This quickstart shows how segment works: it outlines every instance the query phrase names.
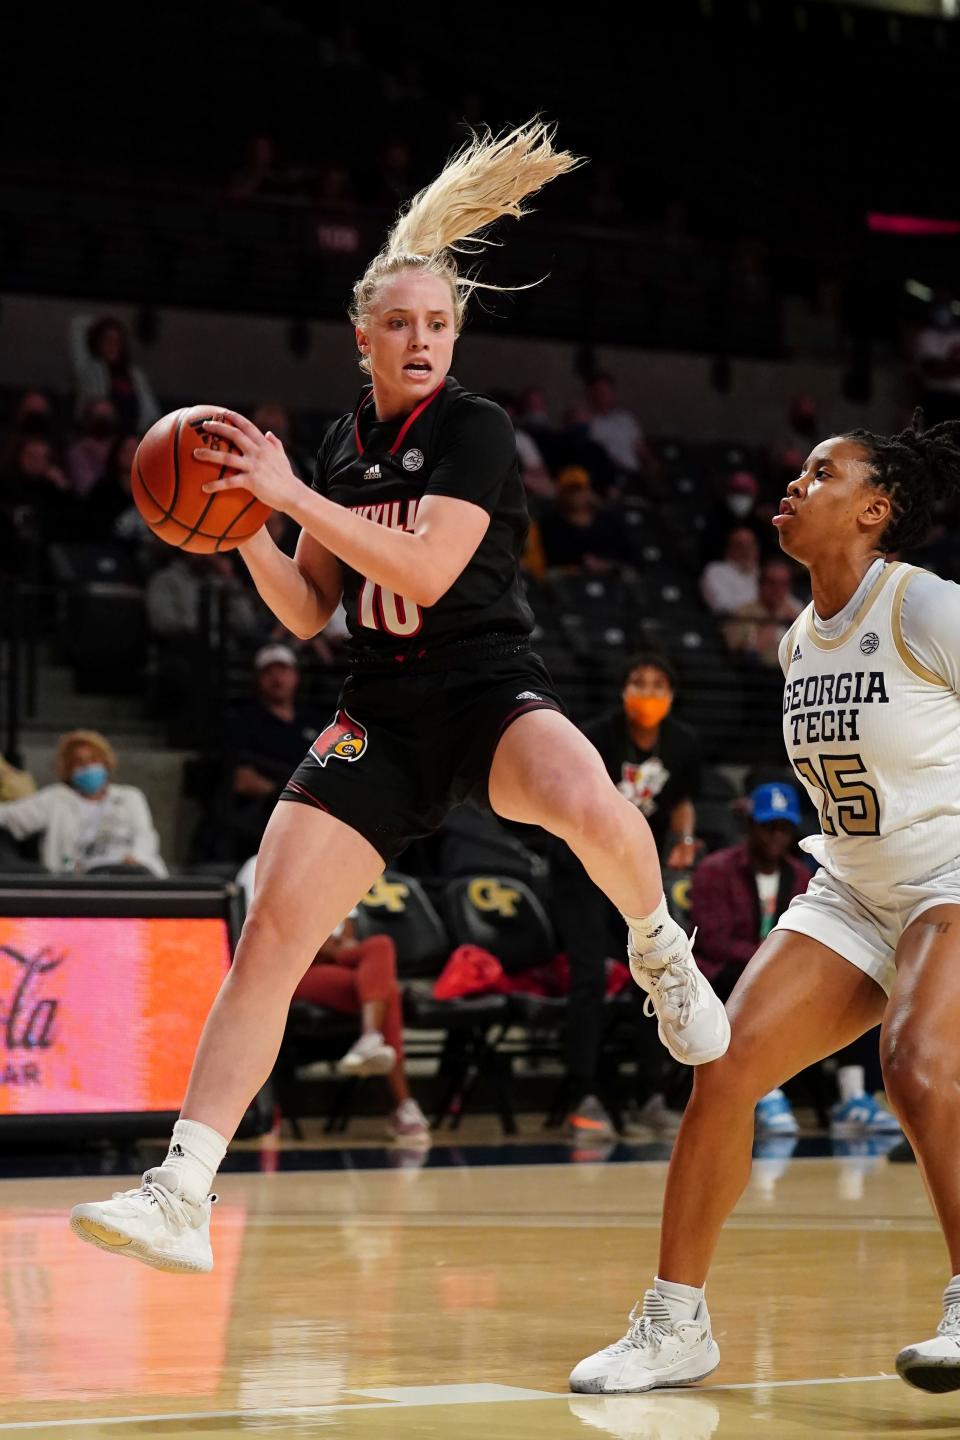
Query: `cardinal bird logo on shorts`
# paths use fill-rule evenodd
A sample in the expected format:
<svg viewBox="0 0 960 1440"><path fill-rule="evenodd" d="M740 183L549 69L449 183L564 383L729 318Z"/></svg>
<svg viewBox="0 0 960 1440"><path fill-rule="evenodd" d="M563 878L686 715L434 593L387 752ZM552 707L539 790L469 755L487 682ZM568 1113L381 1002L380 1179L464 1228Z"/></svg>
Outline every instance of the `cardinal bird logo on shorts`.
<svg viewBox="0 0 960 1440"><path fill-rule="evenodd" d="M333 722L324 729L312 744L311 753L321 766L325 767L329 758L337 758L350 762L358 760L365 752L368 742L367 730L363 725L352 719L344 709L339 709Z"/></svg>

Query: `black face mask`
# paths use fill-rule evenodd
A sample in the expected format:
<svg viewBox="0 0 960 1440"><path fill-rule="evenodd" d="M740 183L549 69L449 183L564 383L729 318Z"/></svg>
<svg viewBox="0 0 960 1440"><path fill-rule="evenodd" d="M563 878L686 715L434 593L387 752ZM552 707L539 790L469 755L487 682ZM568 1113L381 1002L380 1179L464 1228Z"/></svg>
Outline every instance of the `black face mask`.
<svg viewBox="0 0 960 1440"><path fill-rule="evenodd" d="M51 434L52 428L50 416L43 412L30 412L22 418L19 428L22 435L32 437L46 438Z"/></svg>

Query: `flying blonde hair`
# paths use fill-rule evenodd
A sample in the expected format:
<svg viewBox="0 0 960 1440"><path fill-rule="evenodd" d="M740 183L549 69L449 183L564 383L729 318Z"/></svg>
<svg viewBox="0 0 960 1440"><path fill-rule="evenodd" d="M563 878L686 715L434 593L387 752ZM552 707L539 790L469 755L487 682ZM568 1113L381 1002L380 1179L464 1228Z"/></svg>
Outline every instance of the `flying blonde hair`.
<svg viewBox="0 0 960 1440"><path fill-rule="evenodd" d="M469 142L450 159L439 176L408 203L389 232L386 243L354 287L348 315L354 325L365 326L375 304L382 281L406 269L434 275L450 284L457 335L462 330L469 296L477 288L502 292L518 288L483 282L460 274L454 253L476 255L495 243L483 234L500 217L520 218L529 211L522 202L555 178L578 167L584 159L553 147L556 129L535 118L497 137L488 129L472 133ZM369 359L360 360L361 368L370 372Z"/></svg>

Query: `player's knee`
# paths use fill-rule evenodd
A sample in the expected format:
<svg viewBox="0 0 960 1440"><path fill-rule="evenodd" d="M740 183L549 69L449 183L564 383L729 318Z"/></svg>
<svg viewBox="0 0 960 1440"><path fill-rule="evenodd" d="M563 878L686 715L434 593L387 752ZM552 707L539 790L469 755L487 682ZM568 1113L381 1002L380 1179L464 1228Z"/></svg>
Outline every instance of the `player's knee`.
<svg viewBox="0 0 960 1440"><path fill-rule="evenodd" d="M881 1046L881 1062L885 1092L900 1117L909 1123L911 1119L921 1119L930 1108L956 1092L958 1078L955 1065L947 1065L931 1051L929 1046L907 1026L883 1038Z"/></svg>
<svg viewBox="0 0 960 1440"><path fill-rule="evenodd" d="M614 788L588 780L566 785L557 797L554 812L561 836L576 849L578 844L591 849L601 848L614 852L619 846L622 826L617 804L617 795Z"/></svg>
<svg viewBox="0 0 960 1440"><path fill-rule="evenodd" d="M772 1088L768 1076L761 1074L754 1060L757 1050L748 1037L739 1040L734 1030L727 1052L720 1059L695 1068L692 1102L728 1113L741 1109L752 1110L760 1098Z"/></svg>
<svg viewBox="0 0 960 1440"><path fill-rule="evenodd" d="M299 957L299 952L304 951L303 941L290 921L276 905L255 899L244 923L242 939L235 956L233 970L238 973L272 967L276 968L289 954L292 962ZM308 954L305 964L313 957Z"/></svg>

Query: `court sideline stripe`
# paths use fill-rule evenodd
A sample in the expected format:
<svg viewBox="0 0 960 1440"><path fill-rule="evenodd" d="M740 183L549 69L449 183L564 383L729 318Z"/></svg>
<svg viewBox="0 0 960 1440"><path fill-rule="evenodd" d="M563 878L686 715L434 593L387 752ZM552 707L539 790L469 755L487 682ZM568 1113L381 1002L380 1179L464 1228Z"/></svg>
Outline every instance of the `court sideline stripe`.
<svg viewBox="0 0 960 1440"><path fill-rule="evenodd" d="M371 1402L233 1410L180 1412L13 1422L0 1422L0 1432L23 1431L99 1425L152 1424L242 1418L292 1417L386 1409L396 1411L415 1408L437 1408L435 1401L405 1404L401 1401L377 1401ZM898 1380L898 1375L881 1373L875 1375L813 1378L774 1381L744 1382L692 1388L685 1393L706 1394L727 1391L781 1389ZM522 1399L509 1398L471 1402L446 1402L452 1409L461 1404L516 1404L531 1403L533 1396ZM570 1392L551 1394L545 1392L538 1400L574 1398ZM591 1396L577 1396L577 1400L589 1400Z"/></svg>

